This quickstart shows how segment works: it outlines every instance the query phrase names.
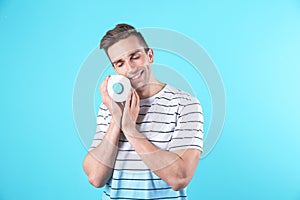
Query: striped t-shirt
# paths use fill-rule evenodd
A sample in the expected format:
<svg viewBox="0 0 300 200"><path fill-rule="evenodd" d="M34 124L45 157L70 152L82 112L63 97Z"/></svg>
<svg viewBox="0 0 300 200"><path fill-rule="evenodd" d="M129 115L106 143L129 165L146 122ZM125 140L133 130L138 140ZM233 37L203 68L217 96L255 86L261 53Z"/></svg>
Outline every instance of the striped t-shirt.
<svg viewBox="0 0 300 200"><path fill-rule="evenodd" d="M184 91L177 89L167 84L162 90L155 95L146 99L140 99L140 110L136 125L137 130L146 137L152 143L163 150L170 151L192 148L202 151L203 145L203 118L201 105L197 99ZM119 148L112 176L108 183L105 186L102 199L187 199L186 189L175 191L164 181L154 174L141 159L127 140L122 132L119 141ZM101 104L98 112L96 133L93 140L90 150L94 149L98 145L100 144L106 132L111 120L111 115L105 105Z"/></svg>

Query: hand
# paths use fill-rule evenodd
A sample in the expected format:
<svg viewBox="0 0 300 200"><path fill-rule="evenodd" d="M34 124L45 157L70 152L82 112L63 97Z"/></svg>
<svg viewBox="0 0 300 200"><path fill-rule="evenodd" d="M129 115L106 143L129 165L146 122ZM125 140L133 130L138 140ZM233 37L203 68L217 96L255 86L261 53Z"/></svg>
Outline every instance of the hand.
<svg viewBox="0 0 300 200"><path fill-rule="evenodd" d="M112 116L112 122L117 124L116 125L119 127L121 127L121 121L124 107L121 103L117 103L114 101L112 99L109 95L107 89L108 80L110 77L110 75L103 80L103 81L99 89L102 97L102 100L103 104L107 107L110 112Z"/></svg>
<svg viewBox="0 0 300 200"><path fill-rule="evenodd" d="M138 116L140 108L140 106L139 97L137 93L133 88L127 99L125 105L123 113L122 122L122 129L125 135L128 135L133 134L135 129L136 129L136 123Z"/></svg>

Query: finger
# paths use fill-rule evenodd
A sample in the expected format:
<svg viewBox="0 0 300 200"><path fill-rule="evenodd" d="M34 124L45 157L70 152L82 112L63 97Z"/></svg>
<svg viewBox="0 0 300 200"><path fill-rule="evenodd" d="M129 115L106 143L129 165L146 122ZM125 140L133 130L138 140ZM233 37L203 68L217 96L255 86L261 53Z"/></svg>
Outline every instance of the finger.
<svg viewBox="0 0 300 200"><path fill-rule="evenodd" d="M127 111L130 106L131 96L131 91L128 95L126 102L125 101L124 111Z"/></svg>
<svg viewBox="0 0 300 200"><path fill-rule="evenodd" d="M115 104L119 106L122 111L124 110L124 104L120 102L115 102Z"/></svg>
<svg viewBox="0 0 300 200"><path fill-rule="evenodd" d="M133 90L132 93L131 108L135 108L136 106L137 99L135 90Z"/></svg>
<svg viewBox="0 0 300 200"><path fill-rule="evenodd" d="M131 107L132 96L132 92L131 90L126 101L126 104L129 106L127 107Z"/></svg>
<svg viewBox="0 0 300 200"><path fill-rule="evenodd" d="M103 81L100 87L100 90L101 94L106 95L108 95L107 88L108 80L110 77L110 75L106 77Z"/></svg>
<svg viewBox="0 0 300 200"><path fill-rule="evenodd" d="M107 80L109 76L108 76L106 77L105 77L101 84L100 88L101 90L105 89L105 86L107 82L105 81Z"/></svg>
<svg viewBox="0 0 300 200"><path fill-rule="evenodd" d="M140 105L140 98L136 90L134 90L134 92L136 99L136 107L139 107Z"/></svg>

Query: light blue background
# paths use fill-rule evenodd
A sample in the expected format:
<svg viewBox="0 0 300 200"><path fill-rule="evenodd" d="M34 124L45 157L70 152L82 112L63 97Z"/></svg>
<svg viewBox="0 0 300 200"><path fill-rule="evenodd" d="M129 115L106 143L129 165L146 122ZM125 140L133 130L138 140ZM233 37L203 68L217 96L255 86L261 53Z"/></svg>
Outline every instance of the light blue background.
<svg viewBox="0 0 300 200"><path fill-rule="evenodd" d="M161 27L175 30L188 36L204 47L216 64L223 79L227 100L227 111L225 124L220 140L210 155L201 161L188 190L190 199L300 199L300 107L299 77L300 73L300 0L274 1L185 1L126 1L122 2L110 1L103 3L99 1L16 1L0 0L0 40L1 52L0 56L1 126L0 155L1 162L0 175L0 199L100 199L101 191L90 186L82 169L82 162L86 152L77 134L72 113L72 94L76 76L83 61L98 44L106 30L121 22L129 23L139 28L148 27Z"/></svg>

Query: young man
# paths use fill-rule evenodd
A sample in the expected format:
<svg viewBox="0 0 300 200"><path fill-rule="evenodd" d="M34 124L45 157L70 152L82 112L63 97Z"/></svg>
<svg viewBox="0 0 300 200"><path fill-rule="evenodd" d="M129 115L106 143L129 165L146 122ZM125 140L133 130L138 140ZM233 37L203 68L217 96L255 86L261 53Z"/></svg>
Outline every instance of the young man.
<svg viewBox="0 0 300 200"><path fill-rule="evenodd" d="M150 65L154 62L154 52L147 44L141 34L132 26L125 24L118 24L115 28L107 32L101 41L100 48L104 49L111 62L116 73L128 77L133 88L124 105L114 102L107 93L107 85L109 76L105 78L100 87L102 100L97 119L97 130L91 148L84 160L83 167L91 184L96 187L105 187L102 199L187 199L186 187L192 178L199 160L202 151L203 125L203 118L201 106L198 100L189 94L157 80L152 72Z"/></svg>

